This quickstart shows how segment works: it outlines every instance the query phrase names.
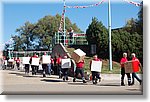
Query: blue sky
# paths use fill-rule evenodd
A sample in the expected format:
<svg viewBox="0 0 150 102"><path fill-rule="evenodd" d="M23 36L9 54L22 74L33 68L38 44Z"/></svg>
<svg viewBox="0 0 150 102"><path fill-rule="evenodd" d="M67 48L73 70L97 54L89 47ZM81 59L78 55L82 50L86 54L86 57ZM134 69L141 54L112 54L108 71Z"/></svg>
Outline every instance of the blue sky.
<svg viewBox="0 0 150 102"><path fill-rule="evenodd" d="M5 42L9 40L11 36L12 35L16 35L15 30L21 26L24 25L25 22L28 21L32 23L36 23L39 19L47 15L56 15L57 13L60 14L62 13L63 4L62 0L58 0L55 2L56 0L51 0L51 2L49 2L46 0L41 0L38 2L34 2L36 0L27 0L23 2L20 2L16 0L10 2L10 0L6 0L2 3L3 5L3 42ZM107 2L104 3L98 6L90 8L80 9L67 8L66 15L72 22L77 24L77 25L81 30L86 31L87 28L91 21L92 17L96 17L101 21L102 21L105 26L108 27L108 6ZM131 18L137 18L137 14L139 10L139 7L136 6L123 1L124 0L118 0L121 2L113 2L111 3L112 17L112 28L118 28L124 26L126 21ZM76 0L66 0L66 5L83 5L94 4L102 0L87 0L87 2L83 2L86 0L80 0L80 2ZM139 1L135 1L138 2L139 4ZM29 2L32 1L34 1L33 2ZM110 0L112 1L114 0ZM132 0L134 1L136 0Z"/></svg>

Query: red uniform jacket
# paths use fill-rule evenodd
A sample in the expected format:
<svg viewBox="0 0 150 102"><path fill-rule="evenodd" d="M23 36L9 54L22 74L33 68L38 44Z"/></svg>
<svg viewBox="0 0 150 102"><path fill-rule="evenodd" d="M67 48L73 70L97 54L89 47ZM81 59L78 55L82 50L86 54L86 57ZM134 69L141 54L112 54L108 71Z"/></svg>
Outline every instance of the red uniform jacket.
<svg viewBox="0 0 150 102"><path fill-rule="evenodd" d="M61 59L63 58L60 57L58 58L57 59L57 64L61 65L59 64L61 64Z"/></svg>
<svg viewBox="0 0 150 102"><path fill-rule="evenodd" d="M81 68L81 70L84 66L84 60L81 61L77 63L76 62L76 67L79 68Z"/></svg>
<svg viewBox="0 0 150 102"><path fill-rule="evenodd" d="M124 63L128 61L127 58L125 58L123 57L120 62L121 66L122 69L124 66ZM122 62L123 64L121 64Z"/></svg>
<svg viewBox="0 0 150 102"><path fill-rule="evenodd" d="M20 63L20 59L18 59L17 58L16 63Z"/></svg>
<svg viewBox="0 0 150 102"><path fill-rule="evenodd" d="M139 67L140 63L138 59L136 57L132 58L132 60L133 72L138 72L139 71Z"/></svg>

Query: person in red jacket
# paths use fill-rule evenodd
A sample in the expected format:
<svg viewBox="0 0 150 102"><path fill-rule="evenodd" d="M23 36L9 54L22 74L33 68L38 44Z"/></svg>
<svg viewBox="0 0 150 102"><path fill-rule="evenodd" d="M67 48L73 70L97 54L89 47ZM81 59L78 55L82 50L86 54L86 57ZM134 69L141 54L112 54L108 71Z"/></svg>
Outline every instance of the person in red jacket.
<svg viewBox="0 0 150 102"><path fill-rule="evenodd" d="M100 82L101 77L100 79L100 72L92 71L91 70L92 73L92 80L93 84L97 84L97 83L98 78ZM91 68L92 61L93 60L94 61L101 61L101 59L99 59L97 55L94 55L92 60L91 60L90 63L90 70Z"/></svg>
<svg viewBox="0 0 150 102"><path fill-rule="evenodd" d="M134 78L136 78L139 82L141 86L142 80L137 76L136 72L140 71L139 70L139 66L140 68L142 66L139 60L138 61L138 57L137 59L135 53L133 53L131 54L132 58L133 70L132 77L132 81L131 85L134 85Z"/></svg>
<svg viewBox="0 0 150 102"><path fill-rule="evenodd" d="M16 60L17 69L20 70L19 65L20 67L20 61L19 56Z"/></svg>
<svg viewBox="0 0 150 102"><path fill-rule="evenodd" d="M69 68L65 67L67 68L62 68L63 77L63 81L66 81L64 80L68 81L68 72ZM69 58L65 55L63 59L67 59Z"/></svg>
<svg viewBox="0 0 150 102"><path fill-rule="evenodd" d="M60 57L58 57L56 62L58 66L58 72L59 78L62 78L62 74L61 67L61 61L62 59L60 55L58 56Z"/></svg>
<svg viewBox="0 0 150 102"><path fill-rule="evenodd" d="M128 84L130 87L131 83L131 78L130 73L126 73L125 72L124 64L128 61L127 58L127 53L123 53L123 57L120 62L121 66L121 86L125 86L124 82L124 78L125 74L127 75L128 80Z"/></svg>
<svg viewBox="0 0 150 102"><path fill-rule="evenodd" d="M76 79L79 73L80 73L82 77L83 83L86 83L84 76L84 67L83 69L84 65L84 60L79 61L81 62L76 63L76 69L74 77L73 82L76 82Z"/></svg>
<svg viewBox="0 0 150 102"><path fill-rule="evenodd" d="M48 64L44 64L42 63L43 75L43 77L46 77L46 71L48 66L46 65ZM46 56L47 54L45 51L43 56Z"/></svg>
<svg viewBox="0 0 150 102"><path fill-rule="evenodd" d="M30 64L25 64L25 74L28 74L29 76L30 68ZM29 57L29 54L27 54L26 57Z"/></svg>
<svg viewBox="0 0 150 102"><path fill-rule="evenodd" d="M32 75L36 75L38 67L34 65L31 65L32 71ZM30 62L32 62L32 58L38 58L38 57L35 52L34 55L31 57Z"/></svg>

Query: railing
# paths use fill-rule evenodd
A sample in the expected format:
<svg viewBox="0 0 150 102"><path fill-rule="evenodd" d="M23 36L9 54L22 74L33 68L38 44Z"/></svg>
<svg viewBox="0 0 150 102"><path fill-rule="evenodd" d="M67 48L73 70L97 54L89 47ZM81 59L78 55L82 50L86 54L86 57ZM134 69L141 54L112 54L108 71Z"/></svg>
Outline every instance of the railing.
<svg viewBox="0 0 150 102"><path fill-rule="evenodd" d="M65 46L68 45L88 45L88 43L86 39L86 34L82 33L74 33L73 36L67 35L65 35L64 37L63 33L55 33L54 42L56 44L62 43L64 45L65 43ZM64 43L64 38L65 36L65 41Z"/></svg>

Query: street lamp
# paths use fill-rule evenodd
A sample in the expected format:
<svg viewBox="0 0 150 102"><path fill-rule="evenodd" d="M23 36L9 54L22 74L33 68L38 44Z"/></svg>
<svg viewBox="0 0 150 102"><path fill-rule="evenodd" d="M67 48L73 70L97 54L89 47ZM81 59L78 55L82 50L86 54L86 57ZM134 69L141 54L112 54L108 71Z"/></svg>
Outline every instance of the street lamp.
<svg viewBox="0 0 150 102"><path fill-rule="evenodd" d="M111 72L112 68L112 54L111 41L111 9L110 0L108 0L108 21L109 25L108 23L109 33L109 69Z"/></svg>
<svg viewBox="0 0 150 102"><path fill-rule="evenodd" d="M64 47L65 45L65 36L66 38L65 32L66 34L65 29L65 12L64 13ZM65 10L65 6L66 6L65 0L63 0L64 4L64 10Z"/></svg>

